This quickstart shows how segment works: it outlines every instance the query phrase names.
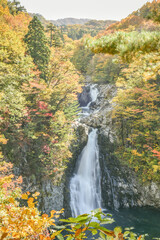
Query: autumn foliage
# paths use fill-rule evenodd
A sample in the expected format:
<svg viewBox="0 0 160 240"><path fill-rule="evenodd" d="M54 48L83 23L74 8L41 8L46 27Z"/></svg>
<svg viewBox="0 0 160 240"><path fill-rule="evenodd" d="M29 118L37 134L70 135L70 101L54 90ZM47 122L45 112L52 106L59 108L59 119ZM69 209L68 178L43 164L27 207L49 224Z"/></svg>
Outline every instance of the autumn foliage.
<svg viewBox="0 0 160 240"><path fill-rule="evenodd" d="M107 53L113 55L117 55L118 62L127 63L126 67L122 69L116 82L118 89L118 94L113 100L115 103L115 107L112 115L114 126L114 130L116 131L118 138L118 146L116 152L117 156L123 163L128 164L139 174L141 180L146 181L160 181L159 175L160 169L159 155L160 151L159 144L160 146L160 137L159 139L160 131L160 110L159 106L160 92L159 78L160 74L160 57L159 53L160 35L158 31L148 31L136 32L138 31L124 32L120 31L95 40L88 40L88 46L96 53Z"/></svg>
<svg viewBox="0 0 160 240"><path fill-rule="evenodd" d="M0 239L42 239L44 240L51 239L47 227L55 225L54 222L53 216L56 217L60 214L55 211L51 211L50 217L46 214L40 215L40 213L36 207L37 201L36 201L39 194L38 192L32 194L29 192L22 194L21 186L22 182L22 176L16 179L12 172L12 164L1 161L0 164ZM27 201L27 206L20 206L20 199Z"/></svg>
<svg viewBox="0 0 160 240"><path fill-rule="evenodd" d="M60 181L62 175L66 165L66 161L71 157L71 153L69 147L74 135L71 128L72 123L77 113L77 94L81 89L79 82L79 76L70 60L70 53L66 50L68 42L65 42L64 47L56 48L53 47L49 50L47 35L45 37L45 32L40 22L36 18L35 26L33 21L29 24L31 18L27 13L15 11L13 15L8 1L3 1L0 5L1 16L0 23L0 52L1 56L0 69L1 90L0 95L0 112L1 116L0 121L0 125L1 135L3 139L7 139L5 145L1 143L1 149L5 157L17 165L22 165L21 171L27 174L33 173L38 175L42 174L52 175L54 182ZM38 56L37 49L37 45L34 45L34 41L37 42L36 35L36 23L38 25L44 40L40 43L44 51L42 57L41 50ZM51 58L48 53L45 60L45 49L47 49L47 53L51 52ZM34 30L34 36L29 32ZM31 29L27 34L29 25ZM30 169L28 173L24 169ZM25 45L24 38L27 39ZM33 51L31 54L30 47Z"/></svg>

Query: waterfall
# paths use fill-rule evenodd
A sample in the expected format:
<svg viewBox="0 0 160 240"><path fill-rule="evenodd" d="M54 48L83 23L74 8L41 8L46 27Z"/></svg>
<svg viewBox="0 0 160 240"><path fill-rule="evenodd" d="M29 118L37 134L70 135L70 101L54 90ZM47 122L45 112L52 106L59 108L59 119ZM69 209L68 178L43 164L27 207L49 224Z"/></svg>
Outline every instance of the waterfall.
<svg viewBox="0 0 160 240"><path fill-rule="evenodd" d="M101 178L99 160L99 151L98 142L97 137L98 139L97 129L92 128L88 136L88 140L87 144L82 151L79 158L77 163L77 167L73 177L72 178L70 184L70 194L71 200L70 204L72 213L72 216L75 217L81 214L85 213L89 213L94 209L101 207ZM91 101L87 106L89 110L90 103L96 100L98 93L98 91L95 85L91 85L90 88Z"/></svg>
<svg viewBox="0 0 160 240"><path fill-rule="evenodd" d="M97 86L96 84L92 84L91 86L90 84L90 93L91 101L86 105L88 106L82 107L82 115L84 116L88 116L90 111L90 106L92 102L96 101L98 95L98 91Z"/></svg>

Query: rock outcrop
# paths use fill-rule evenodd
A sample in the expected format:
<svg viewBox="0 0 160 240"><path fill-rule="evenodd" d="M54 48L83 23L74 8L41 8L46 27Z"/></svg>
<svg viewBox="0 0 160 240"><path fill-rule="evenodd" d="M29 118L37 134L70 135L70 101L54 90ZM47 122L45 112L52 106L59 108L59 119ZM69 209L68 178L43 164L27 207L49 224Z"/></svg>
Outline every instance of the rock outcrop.
<svg viewBox="0 0 160 240"><path fill-rule="evenodd" d="M54 185L51 179L43 177L44 178L38 178L34 175L29 176L25 177L23 177L23 188L24 192L30 191L29 192L33 193L38 191L40 194L38 198L38 207L41 212L45 213L50 214L50 211L54 209L55 210L61 210L63 207L64 197L63 193L64 189L64 185L63 181L60 185Z"/></svg>

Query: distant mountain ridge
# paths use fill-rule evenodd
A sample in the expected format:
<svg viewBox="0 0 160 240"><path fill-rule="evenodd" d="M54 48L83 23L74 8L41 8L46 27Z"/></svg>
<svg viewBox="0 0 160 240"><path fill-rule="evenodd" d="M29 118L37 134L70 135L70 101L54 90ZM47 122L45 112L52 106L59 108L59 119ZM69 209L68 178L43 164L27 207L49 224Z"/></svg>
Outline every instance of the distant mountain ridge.
<svg viewBox="0 0 160 240"><path fill-rule="evenodd" d="M71 25L80 24L82 25L90 21L91 20L93 19L89 19L85 18L87 19L83 18L85 19L81 18L82 19L74 18L65 18L61 19L53 20L48 20L55 25L59 26L64 25Z"/></svg>
<svg viewBox="0 0 160 240"><path fill-rule="evenodd" d="M86 18L82 19L84 18L77 19L79 18L66 18L54 20L46 20L41 14L37 13L29 13L29 14L32 18L33 16L37 16L38 19L45 25L49 24L50 23L51 23L57 26L61 26L74 25L86 25L84 24L91 25L98 25L100 24L104 26L105 25L109 25L118 21L113 20L98 20ZM97 24L94 23L97 22Z"/></svg>
<svg viewBox="0 0 160 240"><path fill-rule="evenodd" d="M100 31L104 31L107 27L117 22L118 21L112 20L96 20L84 18L85 19L71 18L67 18L55 20L46 20L41 14L29 13L31 17L32 17L36 16L41 22L45 28L51 23L54 25L56 25L58 31L66 35L73 40L77 40L81 39L84 35L89 34L93 37L97 35Z"/></svg>

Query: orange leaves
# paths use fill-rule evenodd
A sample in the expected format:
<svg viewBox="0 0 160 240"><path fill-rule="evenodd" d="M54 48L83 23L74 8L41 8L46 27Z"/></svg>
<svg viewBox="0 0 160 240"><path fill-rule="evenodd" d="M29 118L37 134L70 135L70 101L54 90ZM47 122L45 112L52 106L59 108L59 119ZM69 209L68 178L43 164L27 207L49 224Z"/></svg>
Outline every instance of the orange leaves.
<svg viewBox="0 0 160 240"><path fill-rule="evenodd" d="M35 81L31 81L29 82L31 87L32 88L36 88L42 90L43 90L47 87L43 84L41 84Z"/></svg>
<svg viewBox="0 0 160 240"><path fill-rule="evenodd" d="M0 240L2 240L6 238L8 234L9 233L4 232L1 237ZM4 228L3 227L3 229L4 229Z"/></svg>
<svg viewBox="0 0 160 240"><path fill-rule="evenodd" d="M21 195L21 197L23 200L27 200L28 199L28 195L25 193Z"/></svg>
<svg viewBox="0 0 160 240"><path fill-rule="evenodd" d="M160 161L160 151L154 150L152 150L153 155L156 156Z"/></svg>
<svg viewBox="0 0 160 240"><path fill-rule="evenodd" d="M142 238L142 236L139 236L137 240L141 240Z"/></svg>
<svg viewBox="0 0 160 240"><path fill-rule="evenodd" d="M41 92L43 89L43 92L46 88L46 84L42 82L38 82L40 81L36 79L36 80L29 81L28 83L23 83L22 87L24 90L26 95L27 94L37 94Z"/></svg>
<svg viewBox="0 0 160 240"><path fill-rule="evenodd" d="M8 140L3 136L5 135L0 135L0 143L4 144L8 144L7 143Z"/></svg>
<svg viewBox="0 0 160 240"><path fill-rule="evenodd" d="M28 206L30 208L34 208L36 203L38 202L34 202L34 199L37 199L37 196L41 195L39 194L41 193L37 192L32 195L34 197L30 197L29 199L30 192L29 192L22 194L21 197L23 200L27 200Z"/></svg>
<svg viewBox="0 0 160 240"><path fill-rule="evenodd" d="M76 230L75 235L76 239L82 232L82 229L80 228Z"/></svg>
<svg viewBox="0 0 160 240"><path fill-rule="evenodd" d="M39 194L40 193L36 192L32 195L34 197L28 197L32 194L29 192L22 194L20 188L14 184L12 178L15 177L11 174L7 176L7 165L10 166L10 165L4 163L0 164L1 168L0 169L4 172L2 177L0 179L0 193L1 197L0 208L1 223L0 228L0 240L6 238L6 235L10 239L14 237L14 239L26 239L30 240L35 239L50 239L49 234L47 228L52 225L54 225L54 220L52 217L58 216L60 212L52 211L50 217L46 214L40 217L40 213L35 207L34 198L38 198ZM28 207L20 207L17 199L22 198L22 199L27 200ZM4 186L4 181L6 181L7 187Z"/></svg>
<svg viewBox="0 0 160 240"><path fill-rule="evenodd" d="M27 204L28 202L28 207L31 208L33 208L35 205L34 200L35 199L31 197L31 198L28 199Z"/></svg>
<svg viewBox="0 0 160 240"><path fill-rule="evenodd" d="M48 104L43 101L39 101L38 104L39 109L43 110L47 110L48 106Z"/></svg>

